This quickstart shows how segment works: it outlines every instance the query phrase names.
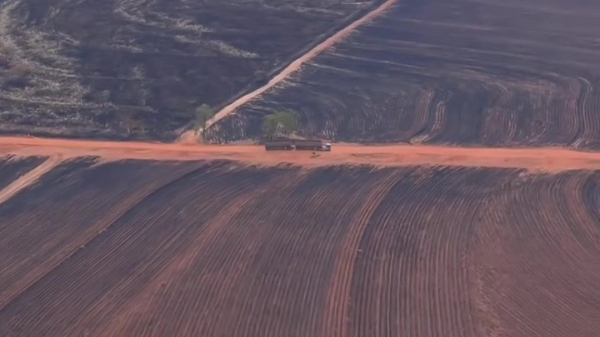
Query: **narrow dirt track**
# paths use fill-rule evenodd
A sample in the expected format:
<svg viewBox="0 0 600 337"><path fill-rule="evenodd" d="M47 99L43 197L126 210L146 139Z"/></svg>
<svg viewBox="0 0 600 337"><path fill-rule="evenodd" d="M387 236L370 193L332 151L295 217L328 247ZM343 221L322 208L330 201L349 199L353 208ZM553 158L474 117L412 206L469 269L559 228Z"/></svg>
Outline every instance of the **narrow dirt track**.
<svg viewBox="0 0 600 337"><path fill-rule="evenodd" d="M85 156L97 156L107 161L122 160L126 159L187 161L224 159L254 164L271 166L286 163L307 167L350 164L357 165L364 164L378 166L398 166L429 165L476 167L520 168L553 172L578 169L596 170L600 168L600 153L584 152L558 148L540 148L520 149L498 148L467 148L436 146L411 146L407 145L367 146L351 144L334 144L331 152L283 151L266 152L262 146L250 145L192 145L136 142L118 142L8 137L0 137L0 154L26 156L37 155L69 158Z"/></svg>
<svg viewBox="0 0 600 337"><path fill-rule="evenodd" d="M38 181L41 176L50 171L55 167L61 162L60 156L55 155L51 156L41 164L30 171L23 175L1 190L0 191L0 205L27 187L33 184Z"/></svg>
<svg viewBox="0 0 600 337"><path fill-rule="evenodd" d="M214 117L207 122L207 128L235 111L239 107L255 98L284 80L293 73L300 69L302 65L314 58L322 52L347 36L356 29L388 10L398 0L388 0L375 9L330 37L310 50L294 61L273 78L265 85L243 96L226 106L216 113Z"/></svg>

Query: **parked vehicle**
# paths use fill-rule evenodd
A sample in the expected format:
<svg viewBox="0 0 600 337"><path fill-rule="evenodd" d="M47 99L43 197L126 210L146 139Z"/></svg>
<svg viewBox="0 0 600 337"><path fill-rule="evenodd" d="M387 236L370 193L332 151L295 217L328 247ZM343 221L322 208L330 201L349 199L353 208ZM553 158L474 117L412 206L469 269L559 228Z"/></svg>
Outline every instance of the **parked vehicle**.
<svg viewBox="0 0 600 337"><path fill-rule="evenodd" d="M282 139L277 140L271 140L263 142L267 151L280 150L295 150L324 151L331 151L331 143L325 143L320 140L302 140Z"/></svg>
<svg viewBox="0 0 600 337"><path fill-rule="evenodd" d="M274 141L268 141L264 143L266 151L279 150L292 150L294 149L294 145L292 141L290 140L278 140Z"/></svg>
<svg viewBox="0 0 600 337"><path fill-rule="evenodd" d="M319 140L296 140L295 143L295 149L298 150L324 151L330 151L331 149L331 144L329 143L323 143L323 141Z"/></svg>

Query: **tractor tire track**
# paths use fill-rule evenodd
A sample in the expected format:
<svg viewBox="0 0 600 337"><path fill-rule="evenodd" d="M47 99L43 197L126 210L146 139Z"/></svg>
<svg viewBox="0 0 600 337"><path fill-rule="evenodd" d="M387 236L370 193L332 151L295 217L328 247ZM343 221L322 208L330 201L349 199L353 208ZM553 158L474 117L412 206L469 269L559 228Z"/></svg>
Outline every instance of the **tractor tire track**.
<svg viewBox="0 0 600 337"><path fill-rule="evenodd" d="M104 234L107 230L130 210L147 198L153 194L161 190L195 172L202 168L194 167L193 169L185 171L171 179L163 184L156 185L151 183L145 188L127 198L111 213L102 218L87 231L81 235L85 239L73 250L69 252L59 260L53 262L47 265L43 265L40 270L36 269L27 274L25 278L27 281L18 283L4 291L0 300L0 312L15 299L32 287L50 273L83 249L94 240Z"/></svg>
<svg viewBox="0 0 600 337"><path fill-rule="evenodd" d="M338 255L339 257L332 273L331 285L331 289L328 295L325 307L325 323L321 336L347 336L349 308L350 291L356 258L357 250L364 232L368 225L368 221L386 195L393 187L398 178L397 173L391 172L373 191L369 193L367 198L368 202L362 207L358 217L344 239L343 247Z"/></svg>

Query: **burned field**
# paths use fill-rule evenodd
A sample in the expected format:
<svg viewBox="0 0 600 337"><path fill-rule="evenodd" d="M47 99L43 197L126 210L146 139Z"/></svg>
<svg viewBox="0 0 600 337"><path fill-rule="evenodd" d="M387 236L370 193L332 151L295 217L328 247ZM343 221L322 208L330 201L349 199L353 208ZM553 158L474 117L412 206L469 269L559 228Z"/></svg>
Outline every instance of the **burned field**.
<svg viewBox="0 0 600 337"><path fill-rule="evenodd" d="M30 171L35 167L41 164L46 158L40 157L28 157L24 158L20 157L9 156L7 157L0 157L0 189L4 188L19 177L26 173Z"/></svg>
<svg viewBox="0 0 600 337"><path fill-rule="evenodd" d="M286 166L263 168L227 162L156 163L132 161L101 164L89 158L62 164L33 185L0 206L0 271L0 334L4 336L116 336L464 336L592 336L600 327L597 317L600 306L600 244L600 172L573 171L556 174L535 174L520 170L420 167L379 169L345 166L311 169Z"/></svg>
<svg viewBox="0 0 600 337"><path fill-rule="evenodd" d="M0 2L0 131L102 138L129 137L171 138L193 119L195 109L202 104L218 106L243 90L257 85L313 42L372 6L375 1L311 0L264 1L252 0L202 0L198 1L170 0L114 0L69 2L65 0L6 0Z"/></svg>
<svg viewBox="0 0 600 337"><path fill-rule="evenodd" d="M600 149L600 121L597 114L600 104L600 69L597 61L600 54L597 32L600 27L600 3L587 0L564 1L550 0L501 1L475 0L402 0L389 12L357 30L353 35L315 59L287 81L244 107L221 123L216 133L220 137L232 140L260 137L263 116L274 111L289 110L297 112L302 125L301 134L351 142L398 142L492 146L570 146L589 149Z"/></svg>

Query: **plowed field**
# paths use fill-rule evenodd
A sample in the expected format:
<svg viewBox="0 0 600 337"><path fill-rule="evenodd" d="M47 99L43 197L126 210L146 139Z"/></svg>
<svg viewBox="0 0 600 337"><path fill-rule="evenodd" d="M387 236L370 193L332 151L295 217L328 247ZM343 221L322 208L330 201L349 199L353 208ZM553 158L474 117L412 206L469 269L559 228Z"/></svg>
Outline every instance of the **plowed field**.
<svg viewBox="0 0 600 337"><path fill-rule="evenodd" d="M20 157L8 156L0 159L0 189L4 188L18 177L29 171L44 161L44 158L36 157Z"/></svg>
<svg viewBox="0 0 600 337"><path fill-rule="evenodd" d="M223 120L215 131L216 137L232 140L260 137L263 116L275 111L288 110L296 112L302 125L301 134L351 142L397 142L499 146L535 146L564 145L590 149L600 149L600 121L597 113L600 106L600 69L597 61L600 55L597 32L600 27L600 2L587 0L558 1L554 0L402 0L384 15L377 18L303 67L302 71L239 109L237 113Z"/></svg>
<svg viewBox="0 0 600 337"><path fill-rule="evenodd" d="M600 328L600 292L596 284L600 283L600 171L571 171L543 174L514 169L430 167L378 168L370 166L337 166L306 168L292 166L260 167L224 161L200 162L124 161L103 164L89 157L64 162L0 206L0 336L442 336L594 336Z"/></svg>

